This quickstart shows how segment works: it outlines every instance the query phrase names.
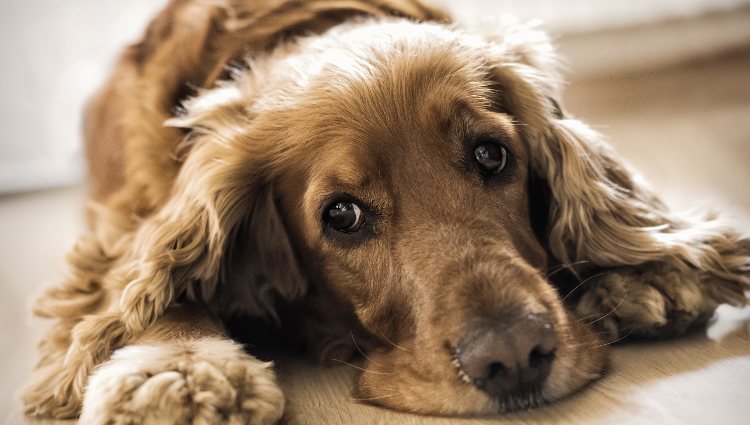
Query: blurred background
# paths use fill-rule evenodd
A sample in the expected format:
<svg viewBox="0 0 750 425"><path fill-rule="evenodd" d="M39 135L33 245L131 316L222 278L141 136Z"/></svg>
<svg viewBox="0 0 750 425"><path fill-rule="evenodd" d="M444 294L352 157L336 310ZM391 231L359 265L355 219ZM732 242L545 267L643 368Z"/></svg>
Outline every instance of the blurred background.
<svg viewBox="0 0 750 425"><path fill-rule="evenodd" d="M523 20L538 20L552 36L567 64L566 78L569 82L563 105L568 112L581 117L607 136L621 154L637 167L674 208L711 207L735 218L743 230L750 231L750 0L437 0L468 26L486 25L501 14L513 14ZM34 357L32 348L39 326L29 327L27 300L42 282L59 280L64 271L63 260L65 249L82 229L82 213L85 202L85 176L80 127L82 107L91 93L100 85L122 46L138 38L150 16L165 4L163 0L1 0L0 5L0 129L0 346L4 378L0 381L0 424L19 424L19 408L10 396L30 369ZM719 411L744 406L742 418L750 417L750 408L744 400L748 384L739 392L731 392L732 379L750 383L750 363L744 362L741 369L729 369L727 380L719 383L724 392L701 392L701 403L715 397ZM750 345L745 342L740 351L750 354ZM683 411L701 415L695 408Z"/></svg>

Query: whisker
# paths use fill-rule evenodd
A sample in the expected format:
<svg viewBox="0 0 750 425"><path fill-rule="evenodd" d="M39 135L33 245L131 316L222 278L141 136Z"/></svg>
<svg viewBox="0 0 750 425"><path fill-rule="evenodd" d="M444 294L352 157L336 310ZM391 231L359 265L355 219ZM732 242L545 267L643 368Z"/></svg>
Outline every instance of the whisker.
<svg viewBox="0 0 750 425"><path fill-rule="evenodd" d="M597 335L601 336L602 335L607 335L611 333L607 331L603 331L601 332L594 332L593 335Z"/></svg>
<svg viewBox="0 0 750 425"><path fill-rule="evenodd" d="M353 342L355 346L359 352L363 357L371 362L376 365L378 364L375 362L364 353L364 352L359 346L356 342L355 338L353 334L353 332L350 328L350 334Z"/></svg>
<svg viewBox="0 0 750 425"><path fill-rule="evenodd" d="M368 370L342 360L336 359L330 359L352 367L366 373L371 373L375 374L388 375L393 373L375 371L373 370Z"/></svg>
<svg viewBox="0 0 750 425"><path fill-rule="evenodd" d="M572 348L586 347L590 349L594 349L599 347L616 343L628 337L634 331L634 327L631 325L621 330L628 330L628 333L622 337L614 341L601 344L602 343L596 344L601 341L599 341L592 339L581 342L577 344L572 344L568 346ZM592 335L609 335L611 332L604 331L602 332L593 332Z"/></svg>
<svg viewBox="0 0 750 425"><path fill-rule="evenodd" d="M623 336L614 341L609 342L601 344L591 347L592 349L610 345L614 344L621 341L629 336L634 330L634 328L631 328L629 332Z"/></svg>
<svg viewBox="0 0 750 425"><path fill-rule="evenodd" d="M582 281L575 287L564 296L561 301L563 302L575 291L583 285L593 279L597 277L601 276L605 274L606 273L602 272L593 275L587 278Z"/></svg>
<svg viewBox="0 0 750 425"><path fill-rule="evenodd" d="M395 347L404 351L411 351L398 345L394 343L390 340L384 335L381 337L386 340L389 343Z"/></svg>
<svg viewBox="0 0 750 425"><path fill-rule="evenodd" d="M630 283L629 283L627 288L623 297L617 305L605 315L587 324L589 324L590 325L599 321L605 318L618 309L625 300L626 299L629 292L630 286L631 288Z"/></svg>
<svg viewBox="0 0 750 425"><path fill-rule="evenodd" d="M607 313L596 313L594 314L593 314L579 318L576 322L581 322L587 319L597 317L605 314Z"/></svg>
<svg viewBox="0 0 750 425"><path fill-rule="evenodd" d="M393 397L397 395L397 393L392 393L394 394L390 394L369 398L356 398L352 397L352 400L361 402L362 401L368 401L377 400L390 397Z"/></svg>
<svg viewBox="0 0 750 425"><path fill-rule="evenodd" d="M566 264L562 264L547 274L546 278L548 279L561 271L566 269L570 269L575 266L587 263L591 263L590 262L589 260L583 260L575 262Z"/></svg>

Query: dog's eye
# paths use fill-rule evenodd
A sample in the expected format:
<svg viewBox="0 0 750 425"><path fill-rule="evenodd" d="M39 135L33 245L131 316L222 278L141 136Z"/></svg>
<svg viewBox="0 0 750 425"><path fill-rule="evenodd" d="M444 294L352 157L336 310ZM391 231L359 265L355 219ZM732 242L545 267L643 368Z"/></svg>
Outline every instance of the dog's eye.
<svg viewBox="0 0 750 425"><path fill-rule="evenodd" d="M364 215L361 209L356 203L344 201L339 201L331 204L326 210L324 214L324 219L330 227L341 232L348 233L355 233L364 223Z"/></svg>
<svg viewBox="0 0 750 425"><path fill-rule="evenodd" d="M499 175L507 165L508 161L508 150L503 146L494 142L482 142L474 147L474 155L480 170L483 174L492 175Z"/></svg>

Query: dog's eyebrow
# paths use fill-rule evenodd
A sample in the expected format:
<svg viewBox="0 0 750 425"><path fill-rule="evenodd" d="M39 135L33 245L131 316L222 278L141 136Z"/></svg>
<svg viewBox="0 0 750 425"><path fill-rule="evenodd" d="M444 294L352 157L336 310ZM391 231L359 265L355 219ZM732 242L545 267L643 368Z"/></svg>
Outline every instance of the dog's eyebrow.
<svg viewBox="0 0 750 425"><path fill-rule="evenodd" d="M498 137L503 135L504 131L498 128L496 121L488 116L489 111L486 108L490 105L480 104L464 98L452 101L443 106L439 105L433 105L433 111L442 115L437 122L441 133L447 135L451 135L451 139L459 141L459 147L467 143L470 143L478 137L483 136L493 136Z"/></svg>
<svg viewBox="0 0 750 425"><path fill-rule="evenodd" d="M385 210L391 205L385 194L385 188L378 184L383 180L369 174L350 170L337 169L333 173L312 178L303 202L307 208L317 211L325 207L327 203L337 196L348 195L359 199L380 210Z"/></svg>
<svg viewBox="0 0 750 425"><path fill-rule="evenodd" d="M466 128L467 120L471 114L469 113L473 108L467 100L459 97L454 97L450 100L446 101L444 96L434 94L426 98L419 115L428 119L433 125L437 125L439 131L444 134L452 133L461 131Z"/></svg>

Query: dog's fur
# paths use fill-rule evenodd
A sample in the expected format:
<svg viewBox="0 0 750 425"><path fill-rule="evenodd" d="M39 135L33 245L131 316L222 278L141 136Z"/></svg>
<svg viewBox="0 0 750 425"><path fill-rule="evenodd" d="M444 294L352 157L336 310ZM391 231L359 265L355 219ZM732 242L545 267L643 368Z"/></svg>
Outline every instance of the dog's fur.
<svg viewBox="0 0 750 425"><path fill-rule="evenodd" d="M346 359L357 346L370 348L355 390L360 397L391 408L437 414L484 414L562 398L599 376L605 366L605 343L628 334L669 337L707 319L718 303L744 304L748 285L749 241L713 217L690 219L671 213L593 130L560 111L560 79L551 46L543 33L524 25L500 23L489 33L473 34L449 24L447 15L413 0L367 0L329 1L173 0L150 24L142 41L126 49L109 81L87 109L86 130L91 180L90 232L81 237L69 257L71 276L61 284L46 289L35 305L35 313L56 321L39 346L40 358L23 398L28 414L61 417L83 416L83 423L275 423L283 412L284 400L268 365L247 354L224 333L221 319L242 314L282 321L281 308L294 302L310 347L322 359ZM550 376L538 391L523 397L492 398L463 380L453 360L458 339L473 320L504 315L517 310L550 316L558 345ZM371 209L366 236L337 235L321 223L322 208L344 192ZM485 182L466 155L467 143L488 135L503 141L514 155L508 171L496 182ZM561 264L580 285L563 288L549 282Z"/></svg>

